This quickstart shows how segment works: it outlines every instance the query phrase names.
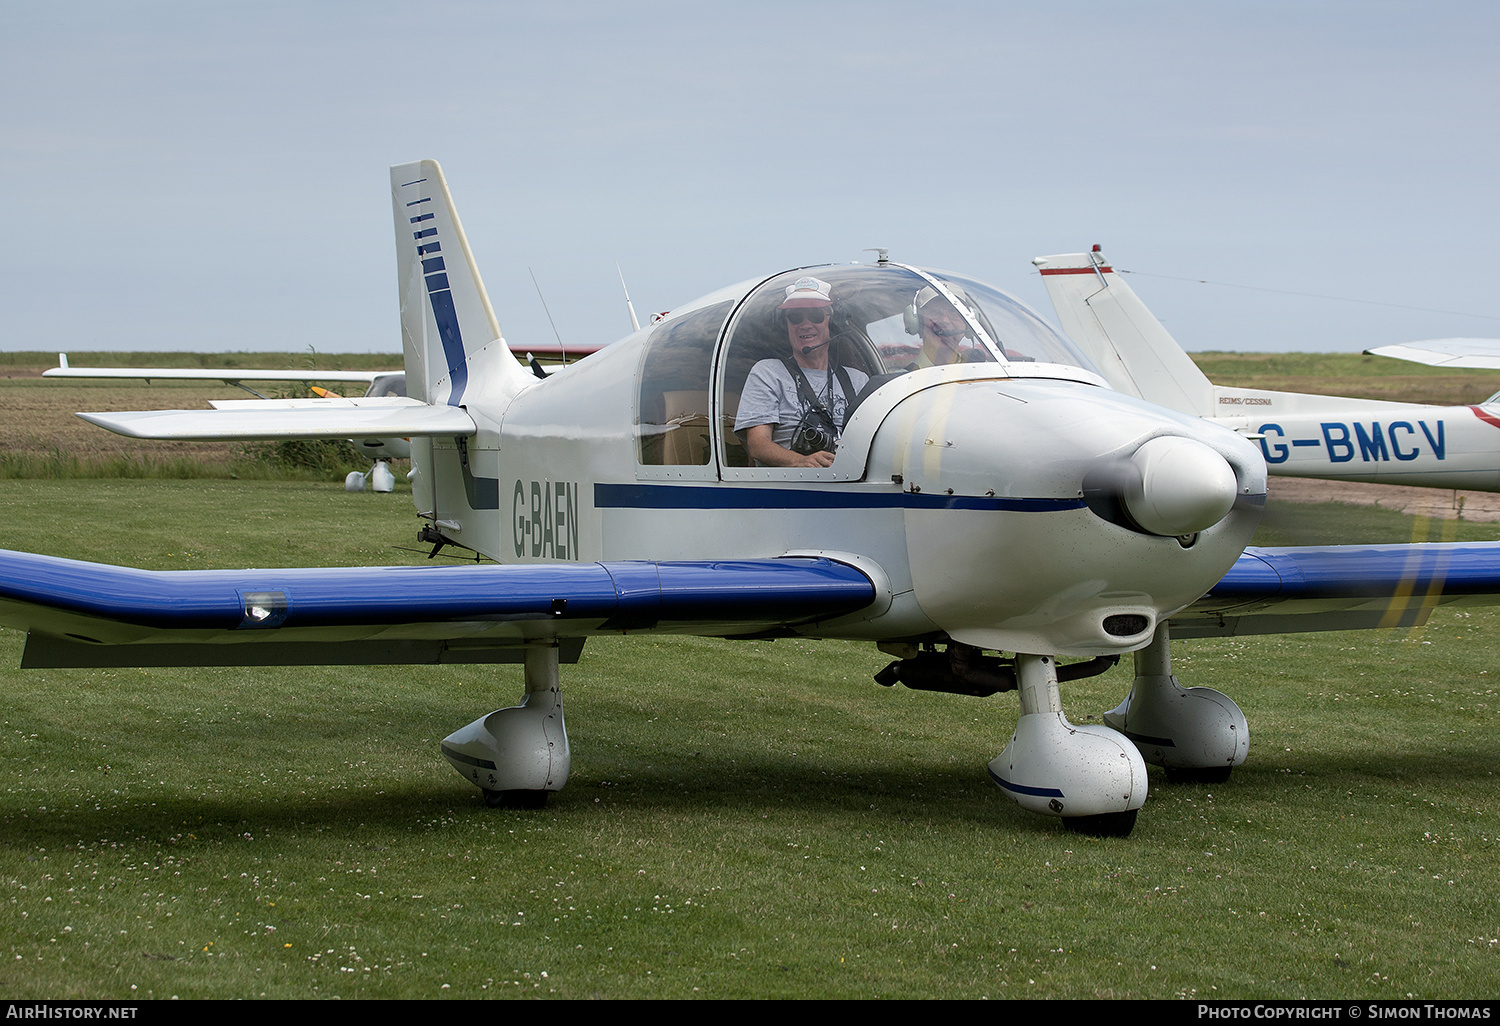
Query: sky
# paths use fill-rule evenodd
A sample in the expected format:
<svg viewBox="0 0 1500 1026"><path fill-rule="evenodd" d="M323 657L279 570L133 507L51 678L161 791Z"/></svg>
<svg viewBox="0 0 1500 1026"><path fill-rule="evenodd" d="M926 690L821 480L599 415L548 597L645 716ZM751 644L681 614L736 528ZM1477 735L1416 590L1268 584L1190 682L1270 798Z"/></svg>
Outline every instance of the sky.
<svg viewBox="0 0 1500 1026"><path fill-rule="evenodd" d="M639 313L667 310L724 285L808 264L872 260L868 247L887 247L893 260L957 271L998 285L1057 321L1030 258L1099 245L1187 350L1342 351L1439 336L1500 336L1500 296L1482 259L1500 236L1496 192L1500 6L1489 2L983 2L531 2L0 2L0 163L11 186L14 243L0 254L0 350L400 351L388 165L429 157L441 162L504 333L514 347L555 338L570 344L607 343L629 332L617 265Z"/></svg>

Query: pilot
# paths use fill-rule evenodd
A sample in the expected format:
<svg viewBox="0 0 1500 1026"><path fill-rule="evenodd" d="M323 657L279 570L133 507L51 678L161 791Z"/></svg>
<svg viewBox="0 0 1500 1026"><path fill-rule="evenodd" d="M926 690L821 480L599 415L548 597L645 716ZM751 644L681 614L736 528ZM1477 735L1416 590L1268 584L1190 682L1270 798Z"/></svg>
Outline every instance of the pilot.
<svg viewBox="0 0 1500 1026"><path fill-rule="evenodd" d="M972 327L966 319L945 296L931 286L925 286L917 292L907 314L907 329L909 333L920 335L923 344L915 360L904 369L911 370L986 359L988 354L977 346ZM957 292L960 301L968 299L962 293ZM969 340L969 349L963 349L965 339Z"/></svg>
<svg viewBox="0 0 1500 1026"><path fill-rule="evenodd" d="M836 445L846 419L850 399L858 395L869 378L856 368L835 364L830 371L831 320L833 312L830 283L807 275L788 286L778 312L785 326L790 347L789 357L760 360L752 368L744 386L737 412L735 432L744 436L748 453L760 466L827 467L832 464Z"/></svg>

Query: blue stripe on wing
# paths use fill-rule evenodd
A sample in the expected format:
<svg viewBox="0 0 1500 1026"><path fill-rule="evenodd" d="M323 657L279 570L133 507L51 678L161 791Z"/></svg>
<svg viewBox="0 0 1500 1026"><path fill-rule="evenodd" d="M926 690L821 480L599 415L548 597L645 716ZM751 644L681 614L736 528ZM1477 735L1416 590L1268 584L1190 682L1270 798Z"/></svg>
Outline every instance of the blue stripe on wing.
<svg viewBox="0 0 1500 1026"><path fill-rule="evenodd" d="M1500 542L1387 545L1354 545L1247 549L1223 579L1208 594L1208 599L1251 602L1278 599L1319 599L1407 594L1476 595L1500 595Z"/></svg>
<svg viewBox="0 0 1500 1026"><path fill-rule="evenodd" d="M859 570L826 559L801 557L740 561L616 562L507 565L152 571L0 550L0 603L11 602L163 630L231 630L459 621L550 619L596 619L642 626L658 622L783 624L840 615L873 602L874 586ZM10 607L0 617L0 622L20 628L33 625L27 611Z"/></svg>

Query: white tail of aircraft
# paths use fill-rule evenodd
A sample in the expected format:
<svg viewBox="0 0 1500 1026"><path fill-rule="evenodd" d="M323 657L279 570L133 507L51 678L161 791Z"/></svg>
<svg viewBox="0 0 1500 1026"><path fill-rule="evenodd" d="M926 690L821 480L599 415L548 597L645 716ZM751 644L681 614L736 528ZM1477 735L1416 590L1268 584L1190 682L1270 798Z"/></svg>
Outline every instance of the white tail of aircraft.
<svg viewBox="0 0 1500 1026"><path fill-rule="evenodd" d="M428 160L390 168L407 395L287 401L243 401L227 409L83 414L91 422L134 438L230 440L314 438L409 439L413 470L410 476L417 513L429 520L430 539L460 542L479 551L493 551L499 530L496 467L500 417L518 394L539 382L513 355L502 336L438 163Z"/></svg>
<svg viewBox="0 0 1500 1026"><path fill-rule="evenodd" d="M395 229L403 343L408 395L432 405L464 408L474 420L476 448L493 449L498 445L498 425L483 414L503 412L511 398L537 381L517 361L504 340L438 162L425 160L391 167L390 178ZM468 444L431 437L411 437L413 499L419 513L433 521L434 541L445 528L451 535L461 532L475 509L496 508L493 481L476 481L470 466ZM440 479L462 480L462 489L441 488Z"/></svg>
<svg viewBox="0 0 1500 1026"><path fill-rule="evenodd" d="M1280 475L1500 492L1500 417L1482 405L1447 407L1213 385L1095 247L1091 252L1037 257L1035 261L1064 329L1089 356L1112 387L1150 402L1213 421L1257 442L1271 474Z"/></svg>
<svg viewBox="0 0 1500 1026"><path fill-rule="evenodd" d="M468 406L476 388L497 389L512 395L536 380L519 365L505 343L438 163L425 160L391 167L390 177L397 249L402 328L408 395L435 405Z"/></svg>
<svg viewBox="0 0 1500 1026"><path fill-rule="evenodd" d="M1174 410L1199 416L1213 416L1217 413L1213 386L1174 339L1106 261L1096 245L1092 252L1039 257L1035 260L1065 332L1087 353L1113 388Z"/></svg>

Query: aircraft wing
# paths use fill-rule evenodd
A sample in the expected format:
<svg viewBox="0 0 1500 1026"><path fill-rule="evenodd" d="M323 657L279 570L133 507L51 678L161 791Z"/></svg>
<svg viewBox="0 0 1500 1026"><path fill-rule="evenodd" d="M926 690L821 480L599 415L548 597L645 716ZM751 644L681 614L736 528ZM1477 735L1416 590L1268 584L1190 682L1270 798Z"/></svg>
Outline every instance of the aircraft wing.
<svg viewBox="0 0 1500 1026"><path fill-rule="evenodd" d="M1170 618L1172 638L1208 637L1385 627L1410 627L1425 624L1433 609L1442 604L1493 604L1500 601L1500 542L1375 545L1351 545L1247 549L1226 576L1202 599Z"/></svg>
<svg viewBox="0 0 1500 1026"><path fill-rule="evenodd" d="M1378 347L1366 350L1366 354L1384 356L1428 365L1457 369L1500 369L1500 339L1474 338L1445 338Z"/></svg>
<svg viewBox="0 0 1500 1026"><path fill-rule="evenodd" d="M233 441L342 438L398 438L472 435L477 429L469 415L458 407L429 405L406 397L389 396L364 399L247 400L221 403L216 409L117 412L113 413L78 413L79 417L119 434L143 439Z"/></svg>
<svg viewBox="0 0 1500 1026"><path fill-rule="evenodd" d="M152 571L0 550L0 624L29 631L24 666L263 665L514 661L518 648L538 639L579 639L594 633L659 632L756 637L856 612L879 597L870 577L850 566L818 557L735 560L176 571ZM1438 604L1500 602L1500 543L1250 548L1210 593L1170 619L1174 639L1419 625Z"/></svg>
<svg viewBox="0 0 1500 1026"><path fill-rule="evenodd" d="M581 639L588 634L648 631L724 636L762 635L856 611L874 602L878 591L866 575L848 565L817 557L724 561L622 562L186 571L152 571L0 550L0 624L29 631L22 666L284 665L518 661L518 651L531 640Z"/></svg>
<svg viewBox="0 0 1500 1026"><path fill-rule="evenodd" d="M389 371L318 371L216 368L85 368L64 366L46 369L42 376L82 379L180 380L213 381L234 384L244 381L269 382L345 382L371 384L377 377L393 373Z"/></svg>

